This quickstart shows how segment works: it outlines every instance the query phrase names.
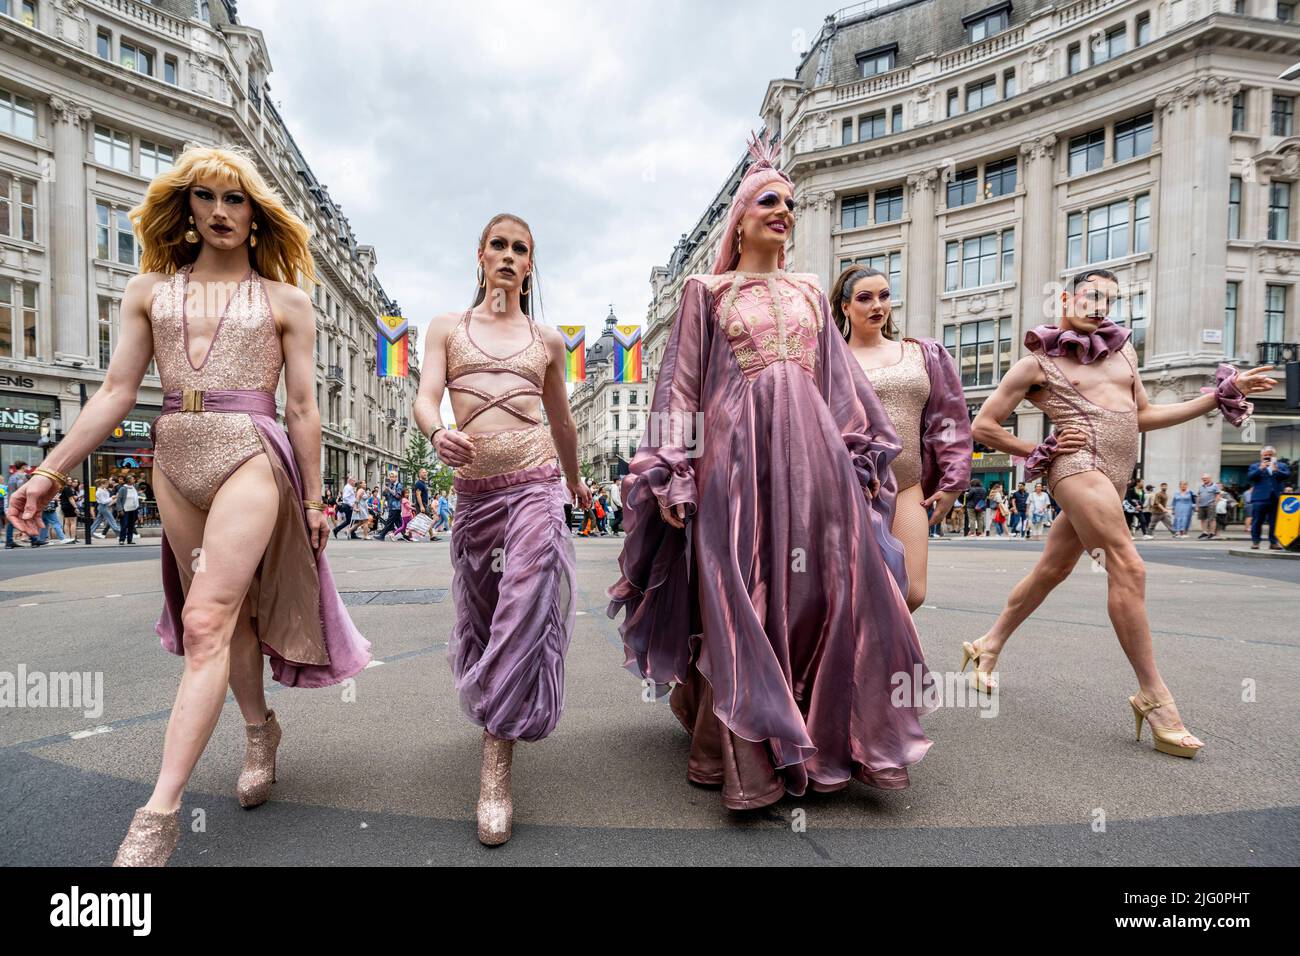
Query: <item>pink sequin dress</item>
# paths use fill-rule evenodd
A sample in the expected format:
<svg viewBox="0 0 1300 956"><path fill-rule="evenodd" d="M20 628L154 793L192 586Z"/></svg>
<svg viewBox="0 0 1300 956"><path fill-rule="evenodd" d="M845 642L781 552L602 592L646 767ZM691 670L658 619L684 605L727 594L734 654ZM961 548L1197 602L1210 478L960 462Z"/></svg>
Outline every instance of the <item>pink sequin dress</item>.
<svg viewBox="0 0 1300 956"><path fill-rule="evenodd" d="M1129 330L1109 325L1099 337L1108 336L1112 347L1094 361L1102 361L1117 352L1132 374L1131 404L1121 410L1097 405L1074 386L1065 370L1049 352L1060 356L1066 354L1059 348L1043 347L1035 329L1026 338L1026 345L1044 373L1046 384L1040 391L1030 396L1030 400L1045 413L1055 430L1070 426L1080 429L1088 439L1086 445L1077 451L1053 456L1045 470L1047 490L1052 494L1061 480L1072 475L1096 470L1106 476L1121 496L1131 478L1137 462L1140 436L1137 415L1136 389L1139 378L1137 354L1127 334ZM1115 356L1108 361L1122 361Z"/></svg>
<svg viewBox="0 0 1300 956"><path fill-rule="evenodd" d="M262 279L250 270L231 295L201 364L194 366L189 350L188 319L190 293L189 269L182 269L171 281L157 285L150 308L155 357L163 391L173 392L203 393L224 390L256 390L274 396L285 359ZM186 499L206 511L220 486L243 463L264 450L258 430L247 412L192 411L161 416L155 428L155 464Z"/></svg>
<svg viewBox="0 0 1300 956"><path fill-rule="evenodd" d="M252 623L276 681L287 686L316 687L335 684L358 673L370 661L370 645L354 626L337 591L324 551L315 554L309 541L302 478L286 431L277 423L275 394L285 359L262 277L250 270L230 296L203 361L196 367L190 358L187 319L191 291L188 267L155 286L150 308L154 352L164 393L163 410L154 425L155 467L192 505L207 511L224 482L243 462L266 453L279 503L271 536L248 591ZM199 562L190 554L175 555L164 528L161 547L164 607L156 628L165 649L184 655L184 604Z"/></svg>
<svg viewBox="0 0 1300 956"><path fill-rule="evenodd" d="M541 397L548 359L546 349L534 324L530 319L531 341L522 349L506 357L493 356L480 348L470 333L471 308L448 336L446 347L446 389L480 398L480 404L456 425L474 443L475 455L471 464L456 469L456 475L463 479L481 478L554 462L557 455L549 429L537 418L521 409L510 400L517 397ZM527 423L526 427L482 432L468 432L471 423L484 412L497 406ZM493 377L504 375L508 388L495 394L480 386L493 383ZM471 378L476 384L466 384L463 380Z"/></svg>
<svg viewBox="0 0 1300 956"><path fill-rule="evenodd" d="M899 492L919 484L926 499L937 491L962 491L969 486L972 456L972 440L964 393L954 362L946 349L933 339L906 338L902 340L902 358L895 364L867 370L866 375L898 434L903 448L891 464Z"/></svg>

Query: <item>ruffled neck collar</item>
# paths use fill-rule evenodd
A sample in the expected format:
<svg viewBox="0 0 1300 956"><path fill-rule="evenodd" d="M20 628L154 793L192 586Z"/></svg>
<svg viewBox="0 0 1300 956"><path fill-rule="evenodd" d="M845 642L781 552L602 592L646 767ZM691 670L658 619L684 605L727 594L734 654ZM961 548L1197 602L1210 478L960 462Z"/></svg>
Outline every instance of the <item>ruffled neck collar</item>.
<svg viewBox="0 0 1300 956"><path fill-rule="evenodd" d="M1131 330L1106 319L1102 321L1096 330L1090 333L1082 333L1049 325L1042 325L1025 332L1024 346L1031 351L1041 351L1051 358L1071 353L1082 364L1090 364L1120 350L1132 334Z"/></svg>

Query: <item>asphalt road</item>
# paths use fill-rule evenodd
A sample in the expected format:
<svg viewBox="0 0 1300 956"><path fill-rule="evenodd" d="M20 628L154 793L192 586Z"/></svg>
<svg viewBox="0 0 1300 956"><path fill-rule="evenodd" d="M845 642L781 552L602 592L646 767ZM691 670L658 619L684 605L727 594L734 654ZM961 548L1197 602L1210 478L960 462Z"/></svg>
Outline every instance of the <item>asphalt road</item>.
<svg viewBox="0 0 1300 956"><path fill-rule="evenodd" d="M686 782L687 739L663 704L642 703L639 683L622 669L614 623L604 618L604 588L613 580L619 539L579 540L579 621L568 661L566 714L551 738L516 750L515 837L498 850L479 846L473 832L480 732L460 716L444 654L452 620L448 542L420 545L336 541L330 552L338 581L378 661L356 678L354 690L270 690L285 731L273 801L251 812L239 809L233 790L244 747L238 710L230 701L184 802L186 831L172 864L792 864L1300 864L1300 761L1295 744L1300 704L1300 562L1228 556L1224 543L1141 542L1158 660L1191 729L1208 743L1197 761L1177 760L1134 742L1126 697L1136 688L1106 616L1105 578L1084 561L1009 646L1000 663L1003 686L995 714L957 693L925 723L935 744L902 793L853 786L839 794L789 798L763 811L742 815L722 809L717 793ZM108 864L133 812L149 794L181 661L161 650L152 630L160 605L158 550L154 540L129 548L103 543L7 551L0 558L0 671L102 673L102 714L66 707L0 709L0 864ZM1041 548L1037 542L964 540L937 542L932 551L928 603L916 615L928 661L941 674L957 668L961 641L981 635Z"/></svg>

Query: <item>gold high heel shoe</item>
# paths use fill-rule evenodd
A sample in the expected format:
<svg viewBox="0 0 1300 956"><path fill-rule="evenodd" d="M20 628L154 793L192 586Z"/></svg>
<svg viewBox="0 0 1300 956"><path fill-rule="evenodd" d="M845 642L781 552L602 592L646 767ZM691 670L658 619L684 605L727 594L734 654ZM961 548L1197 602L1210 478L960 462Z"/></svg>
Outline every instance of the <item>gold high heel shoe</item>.
<svg viewBox="0 0 1300 956"><path fill-rule="evenodd" d="M486 731L483 736L480 797L477 805L478 837L483 845L494 846L504 844L512 836L512 800L510 790L510 781L514 741L497 738Z"/></svg>
<svg viewBox="0 0 1300 956"><path fill-rule="evenodd" d="M963 673L968 663L974 663L973 682L978 692L991 694L998 686L992 670L986 672L979 669L980 658L988 658L995 665L999 654L980 649L970 642L963 642L963 659L959 673Z"/></svg>
<svg viewBox="0 0 1300 956"><path fill-rule="evenodd" d="M138 808L135 813L127 833L119 848L112 867L165 867L178 842L179 836L179 808L169 813L151 811L145 808Z"/></svg>
<svg viewBox="0 0 1300 956"><path fill-rule="evenodd" d="M248 809L261 805L269 798L271 786L275 781L276 752L282 737L282 731L274 711L268 710L266 720L261 724L246 724L246 756L237 784L237 794L241 806Z"/></svg>
<svg viewBox="0 0 1300 956"><path fill-rule="evenodd" d="M1182 743L1185 738L1194 736L1185 727L1181 730L1160 728L1151 723L1151 727L1155 749L1160 752L1184 758L1194 758L1204 745L1187 746ZM1171 698L1152 702L1141 690L1138 695L1128 699L1135 717L1136 740L1140 741L1144 719L1149 723L1148 715L1154 710L1174 703Z"/></svg>

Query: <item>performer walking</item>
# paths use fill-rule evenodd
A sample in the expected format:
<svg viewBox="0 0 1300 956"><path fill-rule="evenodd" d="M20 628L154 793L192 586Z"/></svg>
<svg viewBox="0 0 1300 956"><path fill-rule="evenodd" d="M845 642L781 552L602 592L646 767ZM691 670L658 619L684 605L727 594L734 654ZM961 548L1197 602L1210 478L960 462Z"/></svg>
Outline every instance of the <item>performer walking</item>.
<svg viewBox="0 0 1300 956"><path fill-rule="evenodd" d="M892 531L905 550L908 606L913 613L924 602L927 580L928 530L940 524L971 480L972 444L968 411L957 370L947 350L933 339L900 338L892 322L892 300L888 276L874 269L854 265L840 274L830 298L833 317L852 353L865 372L899 436L903 448L891 464L898 487Z"/></svg>
<svg viewBox="0 0 1300 956"><path fill-rule="evenodd" d="M791 181L774 167L772 149L753 142L753 161L734 198L713 274L690 276L662 360L645 438L623 483L626 536L619 580L610 590L609 616L626 611L621 628L629 668L664 692L672 683L671 709L692 736L688 780L721 787L723 805L736 810L767 806L789 793L843 789L851 778L891 790L909 785L908 770L930 747L918 720L929 676L903 594L907 586L902 550L890 533L896 488L889 467L900 448L897 433L835 326L815 276L783 272L795 209Z"/></svg>
<svg viewBox="0 0 1300 956"><path fill-rule="evenodd" d="M156 628L167 651L184 655L184 672L166 732L160 775L148 803L137 811L113 865L163 865L177 846L181 795L212 732L229 686L246 721L247 752L236 790L243 807L264 803L273 782L281 727L264 699L262 655L270 657L273 678L286 686L315 687L336 683L360 671L370 659L368 642L357 632L342 605L323 552L329 531L320 500L320 420L315 398L315 318L309 297L292 284L298 275L313 277L307 227L286 209L245 154L232 148L192 148L149 185L143 204L130 212L142 248L142 273L128 282L122 304L120 338L103 383L31 481L10 502L9 517L21 529L35 533L40 509L68 480L65 475L101 443L134 405L141 379L152 358L156 360L165 400L155 427L154 488L165 532L162 541L164 610ZM284 370L288 435L276 422L275 391Z"/></svg>
<svg viewBox="0 0 1300 956"><path fill-rule="evenodd" d="M454 468L458 504L452 538L456 624L449 645L449 658L465 715L484 728L478 818L478 838L488 846L507 842L512 831L511 763L515 740L537 741L549 735L558 722L564 702L564 658L576 619L573 546L563 518L566 493L556 455L562 464L568 495L589 508L590 496L578 475L577 440L564 385L565 347L561 334L533 319L538 292L534 241L529 225L515 215L496 215L483 230L478 246L478 291L473 306L462 314L441 315L430 324L420 389L413 409L417 423L444 462ZM440 420L443 392L448 389L459 430L452 431ZM537 416L544 407L549 426Z"/></svg>
<svg viewBox="0 0 1300 956"><path fill-rule="evenodd" d="M972 426L975 439L997 450L1026 457L1026 479L1046 475L1048 492L1062 505L1037 564L1014 589L993 628L975 642L964 643L962 668L974 661L976 686L984 691L997 687L993 670L1000 652L1012 633L1070 573L1084 550L1102 562L1107 577L1109 618L1138 679L1139 693L1129 699L1139 737L1143 720L1150 722L1157 751L1192 758L1204 744L1186 729L1155 662L1145 601L1145 568L1127 527L1121 500L1136 465L1139 433L1184 423L1219 408L1228 421L1239 427L1252 409L1243 396L1273 388L1268 365L1242 372L1221 364L1211 393L1183 403L1151 404L1140 378L1130 331L1107 318L1118 294L1118 279L1110 272L1096 268L1078 274L1062 297L1063 311L1058 326L1042 325L1026 333L1025 346L1031 353L1014 365L982 407ZM1046 413L1056 431L1036 447L1005 430L1000 423L1026 398Z"/></svg>

